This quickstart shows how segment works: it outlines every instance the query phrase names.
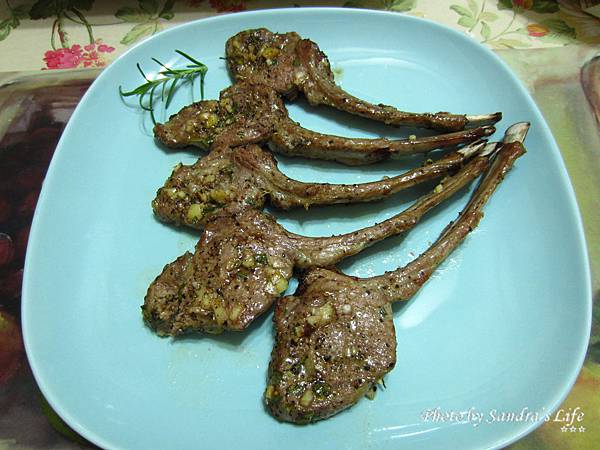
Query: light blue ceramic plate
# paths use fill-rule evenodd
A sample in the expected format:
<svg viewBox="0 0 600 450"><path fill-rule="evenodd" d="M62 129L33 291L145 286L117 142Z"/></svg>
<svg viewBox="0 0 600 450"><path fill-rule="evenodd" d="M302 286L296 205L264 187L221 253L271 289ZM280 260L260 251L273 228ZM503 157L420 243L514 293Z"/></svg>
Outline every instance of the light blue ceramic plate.
<svg viewBox="0 0 600 450"><path fill-rule="evenodd" d="M426 21L400 15L355 10L297 9L256 12L217 17L171 29L138 45L105 70L84 97L65 131L48 173L33 224L27 258L23 296L23 327L29 360L42 391L56 411L79 433L102 447L117 448L462 448L501 447L530 431L558 406L573 384L584 357L589 332L591 300L584 238L574 196L556 145L545 122L526 91L499 59L466 36ZM132 87L140 83L135 62L152 71L151 56L171 64L183 63L172 51L180 48L208 64L207 95L211 99L230 82L222 59L226 38L241 30L262 26L279 31L295 30L316 41L329 56L344 88L362 97L420 111L445 110L474 114L502 110L504 114L498 137L511 122L527 120L533 124L527 140L528 154L521 158L491 201L481 225L414 299L394 313L399 344L397 367L386 379L388 389L327 421L306 427L279 423L264 410L261 399L273 339L270 314L242 334L175 340L157 338L141 321L140 307L147 287L165 264L194 245L196 235L163 225L153 218L149 202L177 162L192 163L194 152L164 152L154 143L144 114L120 101L117 86ZM403 240L394 238L341 265L347 273L366 276L401 266L426 247L467 200L465 192L430 216ZM406 193L382 203L352 207L335 207L277 214L290 230L311 235L338 233L374 223L405 207L416 194ZM280 166L294 178L340 182L372 180L404 170L401 162L359 168L287 159ZM349 135L401 134L345 115L297 104L290 107L292 115L308 128ZM172 111L190 101L189 91L181 90ZM519 413L525 408L536 415L510 419L500 413ZM456 414L454 420L442 421L435 412ZM474 413L483 414L483 422L476 426Z"/></svg>

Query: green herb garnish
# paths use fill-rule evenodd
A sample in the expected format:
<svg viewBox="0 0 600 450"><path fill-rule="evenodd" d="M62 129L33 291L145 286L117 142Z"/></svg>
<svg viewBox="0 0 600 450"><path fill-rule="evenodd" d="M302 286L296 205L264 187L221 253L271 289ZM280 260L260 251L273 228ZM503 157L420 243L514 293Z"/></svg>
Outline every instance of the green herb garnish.
<svg viewBox="0 0 600 450"><path fill-rule="evenodd" d="M268 258L266 254L264 253L259 253L261 254L257 254L254 258L255 262L259 264L264 265L268 264Z"/></svg>
<svg viewBox="0 0 600 450"><path fill-rule="evenodd" d="M236 276L240 279L244 281L248 279L249 275L249 272L243 269L240 269L236 274Z"/></svg>
<svg viewBox="0 0 600 450"><path fill-rule="evenodd" d="M313 389L318 398L322 399L327 397L332 394L331 393L331 386L326 383L322 381L318 381L314 384Z"/></svg>
<svg viewBox="0 0 600 450"><path fill-rule="evenodd" d="M204 80L208 69L207 66L183 52L179 50L174 50L192 63L181 69L173 69L168 67L155 58L151 59L165 70L158 71L158 77L152 80L148 78L142 69L139 63L135 65L146 82L131 91L124 92L119 85L119 94L123 97L128 97L137 95L140 107L144 110L150 112L151 118L155 125L156 121L154 114L154 107L155 95L160 87L160 100L165 102L165 110L169 106L179 83L189 82L192 86L194 81L199 75L200 79L200 87L201 99L204 100Z"/></svg>

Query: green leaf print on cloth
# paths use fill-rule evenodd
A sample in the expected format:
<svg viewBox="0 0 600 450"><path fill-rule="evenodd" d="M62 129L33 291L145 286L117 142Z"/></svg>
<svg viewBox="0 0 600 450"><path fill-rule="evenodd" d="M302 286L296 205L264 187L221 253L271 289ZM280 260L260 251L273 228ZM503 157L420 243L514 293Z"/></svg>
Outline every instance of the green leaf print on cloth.
<svg viewBox="0 0 600 450"><path fill-rule="evenodd" d="M417 3L417 0L367 0L363 1L348 1L344 3L344 7L376 9L399 12L406 12L414 9Z"/></svg>
<svg viewBox="0 0 600 450"><path fill-rule="evenodd" d="M173 7L176 0L166 0L161 8L160 2L154 0L138 0L138 7L121 7L114 15L123 22L135 24L125 36L121 39L121 43L127 45L131 44L145 37L150 36L161 30L163 20L171 20L174 16Z"/></svg>
<svg viewBox="0 0 600 450"><path fill-rule="evenodd" d="M556 45L565 45L574 43L576 37L574 29L558 16L559 7L557 3L543 0L500 0L496 2L488 2L484 0L466 0L463 4L451 4L449 9L458 15L457 24L466 29L469 34L482 43L498 49L507 48L528 48L534 46L535 41ZM533 22L537 14L549 15L549 18ZM524 11L530 11L535 14L524 14ZM500 10L505 10L508 12L497 14ZM498 8L490 12L494 7Z"/></svg>
<svg viewBox="0 0 600 450"><path fill-rule="evenodd" d="M28 18L28 5L20 5L13 8L7 0L6 2L9 12L9 17L4 20L0 19L0 41L5 39L9 36L11 31L19 26L22 19Z"/></svg>

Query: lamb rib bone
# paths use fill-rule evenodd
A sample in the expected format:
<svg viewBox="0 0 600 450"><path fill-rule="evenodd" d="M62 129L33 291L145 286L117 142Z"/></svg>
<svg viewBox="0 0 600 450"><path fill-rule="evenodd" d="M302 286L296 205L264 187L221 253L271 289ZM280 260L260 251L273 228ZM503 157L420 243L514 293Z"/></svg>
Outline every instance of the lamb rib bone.
<svg viewBox="0 0 600 450"><path fill-rule="evenodd" d="M528 123L518 123L509 128L491 166L456 221L450 224L431 247L406 266L380 276L364 279L347 276L333 269L318 268L309 270L301 280L296 293L277 301L274 317L276 340L271 359L265 398L267 408L278 420L305 423L329 417L354 404L394 367L396 360L396 341L391 306L391 302L410 299L427 280L438 266L465 238L478 224L483 215L482 208L515 162L525 151L522 143L528 128Z"/></svg>
<svg viewBox="0 0 600 450"><path fill-rule="evenodd" d="M501 119L501 113L466 116L444 112L432 113L415 113L401 111L391 106L380 104L372 104L349 94L336 85L327 56L320 50L317 44L307 39L302 39L296 32L282 33L274 33L264 28L241 31L226 42L226 57L231 74L237 82L243 81L258 82L271 86L280 94L293 100L301 91L312 105L327 105L340 110L395 126L410 126L428 128L444 131L457 131L469 126L478 126L484 124L493 124Z"/></svg>
<svg viewBox="0 0 600 450"><path fill-rule="evenodd" d="M143 306L143 315L147 324L161 335L176 335L198 331L217 333L225 330L243 330L258 316L265 312L286 289L294 268L303 269L316 266L330 266L388 237L402 233L413 227L425 213L455 193L474 179L488 166L488 156L474 156L455 176L444 178L434 191L422 197L406 210L381 223L339 236L313 238L293 234L279 225L273 217L252 207L234 204L222 209L207 222L193 254L189 252L167 266L149 287Z"/></svg>
<svg viewBox="0 0 600 450"><path fill-rule="evenodd" d="M247 204L257 208L263 208L267 197L272 205L284 209L317 205L375 201L425 181L441 177L457 169L477 153L486 144L482 141L477 141L437 160L397 176L378 181L356 184L305 183L291 179L279 171L276 161L272 154L253 144L243 147L232 148L227 146L217 148L190 166L178 164L164 185L158 191L151 205L157 217L166 222L200 228L220 209L232 203Z"/></svg>
<svg viewBox="0 0 600 450"><path fill-rule="evenodd" d="M235 147L250 144L268 143L273 151L289 155L336 161L350 165L368 164L388 158L397 158L412 154L469 143L493 134L496 129L491 125L434 136L416 137L412 136L406 139L392 140L381 138L370 139L341 137L319 133L305 129L289 118L287 110L280 96L271 88L263 84L237 83L221 92L219 101L213 100L197 102L183 108L164 124L157 124L154 129L156 139L170 149L194 145L206 150L223 146Z"/></svg>

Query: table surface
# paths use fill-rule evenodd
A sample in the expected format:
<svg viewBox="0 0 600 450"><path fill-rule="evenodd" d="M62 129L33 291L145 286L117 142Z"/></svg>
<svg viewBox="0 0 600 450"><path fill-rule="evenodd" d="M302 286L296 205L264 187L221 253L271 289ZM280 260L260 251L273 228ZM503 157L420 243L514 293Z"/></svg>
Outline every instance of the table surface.
<svg viewBox="0 0 600 450"><path fill-rule="evenodd" d="M600 291L600 98L600 20L580 10L579 1L517 0L456 0L450 3L425 0L305 1L216 0L101 2L90 0L63 2L10 0L0 4L0 79L0 412L0 448L78 448L91 446L67 427L49 407L35 384L24 355L20 330L20 285L29 227L45 171L61 133L78 101L101 69L132 45L168 27L207 16L273 7L344 6L380 9L427 18L459 30L493 49L507 62L529 90L543 113L558 143L574 187L583 219L590 258L594 304L592 335L587 358L576 384L554 418L512 446L518 449L597 449L600 444L600 314L598 307ZM581 420L576 427L565 427L564 417L574 411Z"/></svg>

